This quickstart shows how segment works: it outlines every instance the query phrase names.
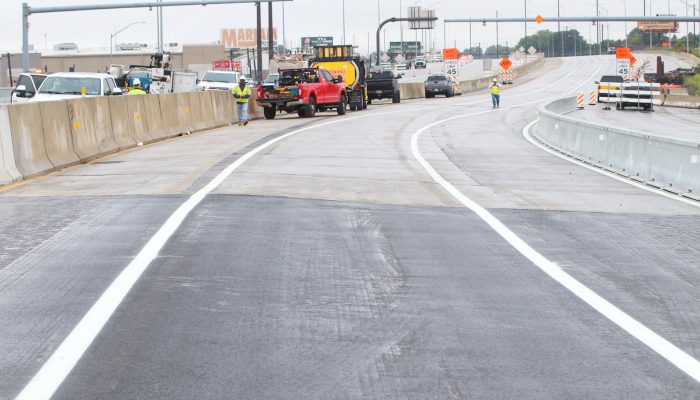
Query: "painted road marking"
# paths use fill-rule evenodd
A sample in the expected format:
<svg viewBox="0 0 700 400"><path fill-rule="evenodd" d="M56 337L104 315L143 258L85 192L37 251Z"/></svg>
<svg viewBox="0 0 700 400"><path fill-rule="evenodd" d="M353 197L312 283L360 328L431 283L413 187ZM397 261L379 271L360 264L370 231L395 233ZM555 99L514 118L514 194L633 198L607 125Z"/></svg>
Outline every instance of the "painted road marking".
<svg viewBox="0 0 700 400"><path fill-rule="evenodd" d="M414 112L414 110L401 110L363 115L335 120L299 129L270 140L264 143L242 156L227 167L205 186L194 194L174 212L135 257L110 285L44 364L16 398L18 400L46 400L50 399L106 324L131 289L192 210L210 193L215 189L236 170L253 156L281 141L302 132L334 124L343 123L350 120L407 112ZM543 90L559 82L555 81L551 84L522 95L523 96ZM559 80L564 80L575 71L571 71ZM518 106L540 102L544 100L536 100ZM484 102L480 100L471 103ZM515 108L514 106L501 109ZM480 112L471 115L484 113ZM435 106L440 108L445 106Z"/></svg>
<svg viewBox="0 0 700 400"><path fill-rule="evenodd" d="M434 127L459 118L476 115L469 114L449 118L429 124L415 132L411 138L411 148L412 154L434 181L462 204L476 214L514 248L544 272L594 309L650 348L700 383L700 362L633 318L562 270L555 264L535 250L483 207L465 195L438 173L421 155L418 145L418 139L422 133ZM488 112L495 112L499 110L490 110L476 114L484 114Z"/></svg>

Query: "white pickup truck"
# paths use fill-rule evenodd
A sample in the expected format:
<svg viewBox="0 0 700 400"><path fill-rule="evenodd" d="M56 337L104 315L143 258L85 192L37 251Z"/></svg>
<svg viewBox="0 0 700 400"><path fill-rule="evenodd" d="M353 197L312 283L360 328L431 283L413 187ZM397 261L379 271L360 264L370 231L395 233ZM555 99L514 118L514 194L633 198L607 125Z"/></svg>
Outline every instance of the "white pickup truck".
<svg viewBox="0 0 700 400"><path fill-rule="evenodd" d="M26 102L37 93L37 90L41 85L48 75L35 73L23 73L19 75L16 87L12 91L10 99L10 103L22 103ZM18 88L24 90L24 96L20 97Z"/></svg>
<svg viewBox="0 0 700 400"><path fill-rule="evenodd" d="M29 98L28 102L51 101L82 97L83 96L102 96L121 95L122 91L116 84L112 76L108 74L100 73L58 73L47 76L34 96L30 94L25 86L19 84L16 90L18 98Z"/></svg>

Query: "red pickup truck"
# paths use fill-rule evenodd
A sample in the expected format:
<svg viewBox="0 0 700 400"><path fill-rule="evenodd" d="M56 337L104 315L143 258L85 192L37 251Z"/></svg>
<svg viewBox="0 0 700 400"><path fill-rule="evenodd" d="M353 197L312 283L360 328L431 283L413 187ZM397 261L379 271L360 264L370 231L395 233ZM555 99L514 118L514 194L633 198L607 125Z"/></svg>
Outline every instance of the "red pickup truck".
<svg viewBox="0 0 700 400"><path fill-rule="evenodd" d="M335 108L340 116L345 114L348 98L342 76L334 77L326 70L322 68L302 68L300 69L288 69L280 70L280 75L276 84L259 86L257 95L257 104L264 108L264 115L266 119L274 119L278 111L297 112L300 117L310 118L315 116L316 111L322 111Z"/></svg>

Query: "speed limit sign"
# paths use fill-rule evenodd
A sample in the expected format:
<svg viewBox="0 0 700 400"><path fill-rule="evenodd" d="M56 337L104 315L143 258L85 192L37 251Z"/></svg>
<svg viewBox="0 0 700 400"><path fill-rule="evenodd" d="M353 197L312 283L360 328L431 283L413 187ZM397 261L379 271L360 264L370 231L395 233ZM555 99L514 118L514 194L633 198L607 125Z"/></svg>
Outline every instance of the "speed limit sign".
<svg viewBox="0 0 700 400"><path fill-rule="evenodd" d="M616 59L616 74L619 76L629 76L630 74L630 60L628 59Z"/></svg>
<svg viewBox="0 0 700 400"><path fill-rule="evenodd" d="M458 77L459 75L458 60L445 60L445 74L449 76L453 76Z"/></svg>

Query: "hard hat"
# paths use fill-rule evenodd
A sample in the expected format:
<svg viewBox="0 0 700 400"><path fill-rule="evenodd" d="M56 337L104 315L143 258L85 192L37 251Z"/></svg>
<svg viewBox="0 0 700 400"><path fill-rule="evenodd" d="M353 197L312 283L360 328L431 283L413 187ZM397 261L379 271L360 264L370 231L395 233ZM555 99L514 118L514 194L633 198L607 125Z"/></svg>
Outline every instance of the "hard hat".
<svg viewBox="0 0 700 400"><path fill-rule="evenodd" d="M141 82L139 78L135 78L133 81L133 86L140 86L141 84Z"/></svg>
<svg viewBox="0 0 700 400"><path fill-rule="evenodd" d="M495 78L494 77L493 82L497 82L497 79Z"/></svg>

